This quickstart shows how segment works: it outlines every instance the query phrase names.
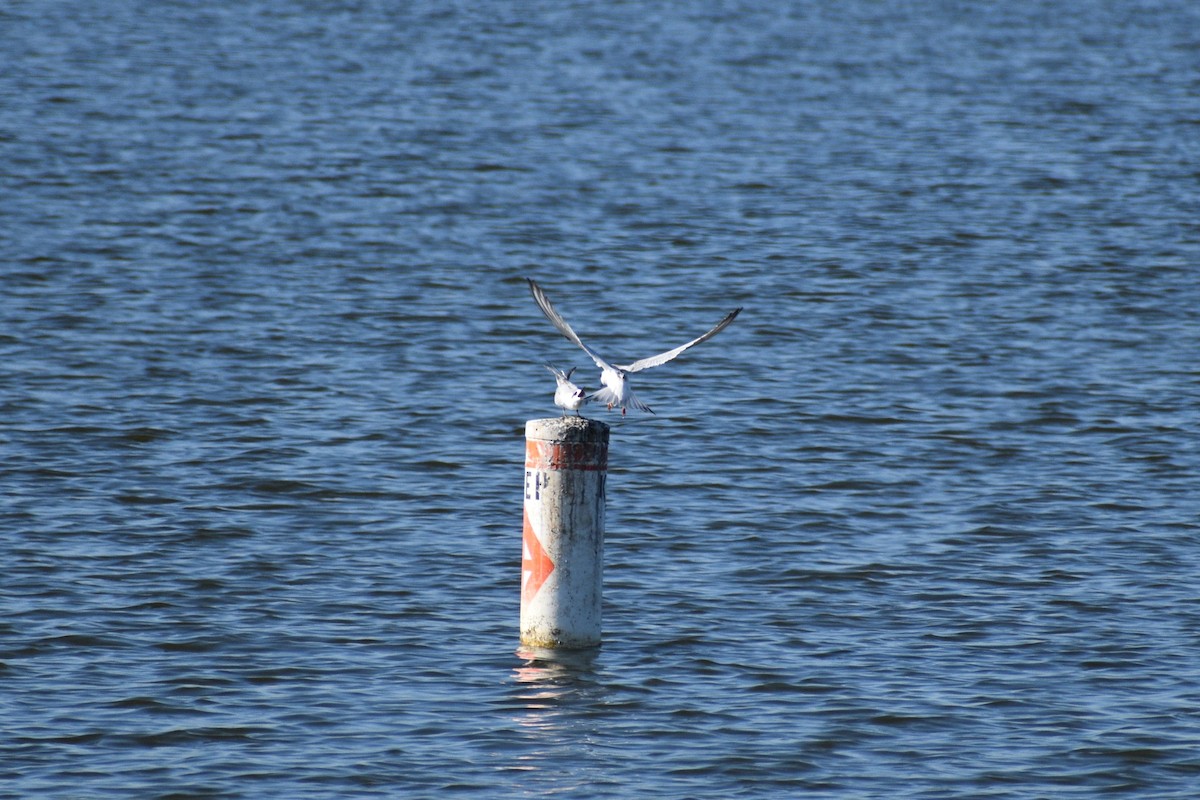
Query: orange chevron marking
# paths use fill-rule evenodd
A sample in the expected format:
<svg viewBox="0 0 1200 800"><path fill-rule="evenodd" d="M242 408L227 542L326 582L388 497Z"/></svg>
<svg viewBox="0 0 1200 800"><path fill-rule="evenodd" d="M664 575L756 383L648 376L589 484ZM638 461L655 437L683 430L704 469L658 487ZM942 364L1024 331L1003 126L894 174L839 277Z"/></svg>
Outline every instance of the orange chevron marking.
<svg viewBox="0 0 1200 800"><path fill-rule="evenodd" d="M523 605L531 601L543 584L549 577L555 566L542 547L531 526L527 512L525 510L523 522L522 588L521 595Z"/></svg>

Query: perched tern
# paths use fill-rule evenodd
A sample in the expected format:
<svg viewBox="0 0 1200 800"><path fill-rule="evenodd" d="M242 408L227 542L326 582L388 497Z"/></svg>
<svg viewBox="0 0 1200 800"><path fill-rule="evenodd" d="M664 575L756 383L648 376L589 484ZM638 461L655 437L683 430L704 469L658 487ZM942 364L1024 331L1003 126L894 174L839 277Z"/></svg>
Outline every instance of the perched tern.
<svg viewBox="0 0 1200 800"><path fill-rule="evenodd" d="M543 365L555 375L557 386L554 397L555 404L564 410L564 417L567 411L574 410L579 417L579 410L587 400L586 392L571 381L570 376L577 368L573 367L564 373L564 372L550 365Z"/></svg>
<svg viewBox="0 0 1200 800"><path fill-rule="evenodd" d="M626 365L613 364L602 358L582 342L565 320L553 307L541 287L532 278L526 278L533 297L545 315L565 337L580 347L600 367L602 388L587 397L605 403L609 410L619 406L624 417L628 406L651 413L655 413L634 395L627 379L627 375L666 363L690 348L713 337L731 323L741 311L740 307L731 312L709 331L687 343L664 353L635 361Z"/></svg>

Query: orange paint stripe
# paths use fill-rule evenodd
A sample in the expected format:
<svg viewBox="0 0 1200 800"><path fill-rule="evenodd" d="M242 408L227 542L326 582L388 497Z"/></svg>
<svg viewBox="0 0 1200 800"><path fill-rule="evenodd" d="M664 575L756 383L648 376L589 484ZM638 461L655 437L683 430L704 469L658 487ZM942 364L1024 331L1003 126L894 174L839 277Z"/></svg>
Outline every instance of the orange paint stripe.
<svg viewBox="0 0 1200 800"><path fill-rule="evenodd" d="M543 470L567 470L600 471L607 469L607 445L587 442L557 442L526 439L526 467Z"/></svg>

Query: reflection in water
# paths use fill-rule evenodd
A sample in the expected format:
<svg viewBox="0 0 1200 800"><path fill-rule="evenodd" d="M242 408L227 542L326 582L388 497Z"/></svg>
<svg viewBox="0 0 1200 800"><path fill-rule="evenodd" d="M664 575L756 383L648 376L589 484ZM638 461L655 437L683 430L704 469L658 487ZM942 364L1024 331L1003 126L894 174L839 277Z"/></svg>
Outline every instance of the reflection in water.
<svg viewBox="0 0 1200 800"><path fill-rule="evenodd" d="M540 771L543 777L553 780L558 788L571 788L560 784L564 780L573 784L579 781L590 760L596 737L597 716L586 712L595 706L595 693L602 687L595 679L595 664L600 648L562 651L522 646L516 653L524 662L514 670L512 706L516 714L514 721L527 736L526 741L530 748L518 755L511 769L526 772ZM561 768L568 764L575 768L567 770Z"/></svg>
<svg viewBox="0 0 1200 800"><path fill-rule="evenodd" d="M525 661L525 665L515 670L517 681L521 683L537 682L548 677L560 678L593 674L595 664L600 652L600 647L577 649L561 649L543 648L523 645L516 650L516 655Z"/></svg>
<svg viewBox="0 0 1200 800"><path fill-rule="evenodd" d="M517 656L524 660L524 664L513 671L516 684L515 699L519 701L527 712L539 712L543 716L559 711L566 701L578 696L584 687L594 687L594 665L600 648L564 651L523 646L517 650ZM540 720L538 714L534 714L534 719L523 719L522 724L533 725L544 724L546 720Z"/></svg>

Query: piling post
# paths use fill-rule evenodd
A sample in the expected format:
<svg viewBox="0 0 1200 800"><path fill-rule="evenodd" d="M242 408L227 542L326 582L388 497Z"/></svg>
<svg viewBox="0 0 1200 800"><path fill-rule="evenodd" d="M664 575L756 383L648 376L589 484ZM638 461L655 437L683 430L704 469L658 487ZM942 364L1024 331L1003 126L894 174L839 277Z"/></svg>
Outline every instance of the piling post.
<svg viewBox="0 0 1200 800"><path fill-rule="evenodd" d="M520 635L522 645L545 648L583 648L600 644L605 495L609 425L579 416L529 420L526 425L526 447L521 594Z"/></svg>

